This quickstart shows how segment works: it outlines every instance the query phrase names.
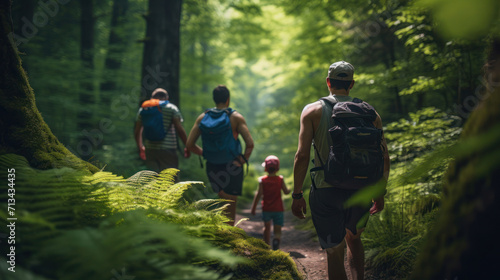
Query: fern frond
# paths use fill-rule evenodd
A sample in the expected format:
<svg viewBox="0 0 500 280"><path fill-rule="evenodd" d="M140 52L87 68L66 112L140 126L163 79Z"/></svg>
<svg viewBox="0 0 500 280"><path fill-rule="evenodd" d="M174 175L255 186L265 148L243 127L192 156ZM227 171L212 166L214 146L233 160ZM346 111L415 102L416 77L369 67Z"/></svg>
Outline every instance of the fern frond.
<svg viewBox="0 0 500 280"><path fill-rule="evenodd" d="M156 172L152 171L144 170L146 171L141 171L136 173L132 176L127 179L126 180L128 185L136 187L140 187L148 184L155 179L158 175Z"/></svg>
<svg viewBox="0 0 500 280"><path fill-rule="evenodd" d="M122 176L118 176L110 172L107 172L101 171L95 173L90 176L87 176L83 178L82 182L85 183L93 184L94 185L103 182L125 182L125 180Z"/></svg>
<svg viewBox="0 0 500 280"><path fill-rule="evenodd" d="M16 223L16 236L22 243L17 252L36 274L52 279L113 279L125 273L138 279L230 279L237 264L243 263L244 258L239 258L227 252L237 246L253 246L254 240L249 241L242 231L225 237L227 226L222 224L229 219L221 213L227 208L227 200L205 200L194 202L198 197L203 197L204 185L200 182L185 182L174 184L177 170L169 170L158 174L146 171L140 172L127 179L103 171L93 174L68 168L38 170L31 168L24 158L13 155L1 155L0 160L0 169L16 168L16 215L19 219ZM6 200L0 201L0 217L8 217ZM7 185L3 183L0 187L0 198L6 198ZM218 249L204 240L209 240L224 250ZM218 243L222 236L231 242ZM271 263L284 262L282 256ZM26 279L30 279L30 273L21 274ZM291 274L295 275L292 267L287 266ZM267 254L267 248L260 248ZM6 176L4 171L0 176Z"/></svg>
<svg viewBox="0 0 500 280"><path fill-rule="evenodd" d="M219 199L203 199L196 201L189 205L195 209L209 209L214 207L218 205L222 201Z"/></svg>
<svg viewBox="0 0 500 280"><path fill-rule="evenodd" d="M180 227L172 224L157 222L147 218L144 211L133 211L127 213L116 215L105 221L99 230L90 228L69 231L47 243L44 249L39 253L38 258L51 261L52 266L57 266L57 278L78 279L106 279L111 277L111 271L125 267L132 274L128 274L143 279L194 279L202 271L212 276L204 279L218 279L218 274L205 268L189 265L191 259L199 258L208 259L216 259L226 265L233 266L241 262L241 260L224 251L215 248L204 241L187 236ZM140 260L167 260L169 261L142 261ZM73 255L68 259L63 256Z"/></svg>
<svg viewBox="0 0 500 280"><path fill-rule="evenodd" d="M242 222L249 220L249 218L243 218L241 219L237 222L236 222L234 226L236 227Z"/></svg>

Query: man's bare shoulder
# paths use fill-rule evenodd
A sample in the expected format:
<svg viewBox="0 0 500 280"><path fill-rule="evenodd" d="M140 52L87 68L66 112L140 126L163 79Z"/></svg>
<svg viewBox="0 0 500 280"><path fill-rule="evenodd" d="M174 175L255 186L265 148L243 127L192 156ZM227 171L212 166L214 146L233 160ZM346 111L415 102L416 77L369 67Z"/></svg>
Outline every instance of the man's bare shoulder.
<svg viewBox="0 0 500 280"><path fill-rule="evenodd" d="M305 117L315 117L320 116L321 118L322 110L322 103L319 101L317 101L306 105L303 110L302 112L302 116Z"/></svg>
<svg viewBox="0 0 500 280"><path fill-rule="evenodd" d="M243 116L243 115L236 111L235 111L231 114L230 118L232 122L233 120L237 121L239 123L244 123L246 122L244 117Z"/></svg>
<svg viewBox="0 0 500 280"><path fill-rule="evenodd" d="M204 117L206 113L204 112L198 116L195 122L195 125L200 123Z"/></svg>

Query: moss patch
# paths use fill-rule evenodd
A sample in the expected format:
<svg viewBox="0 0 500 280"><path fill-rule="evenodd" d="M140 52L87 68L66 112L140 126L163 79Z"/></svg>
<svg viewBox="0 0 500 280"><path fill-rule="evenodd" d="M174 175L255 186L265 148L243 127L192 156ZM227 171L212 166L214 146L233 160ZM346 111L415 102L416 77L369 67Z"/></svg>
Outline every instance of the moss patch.
<svg viewBox="0 0 500 280"><path fill-rule="evenodd" d="M302 279L301 275L289 254L279 250L273 251L269 247L264 241L248 236L242 229L226 226L219 228L216 238L212 241L216 246L229 249L238 256L246 257L249 261L238 265L235 269L219 266L215 263L213 267L224 274L233 273L232 279Z"/></svg>

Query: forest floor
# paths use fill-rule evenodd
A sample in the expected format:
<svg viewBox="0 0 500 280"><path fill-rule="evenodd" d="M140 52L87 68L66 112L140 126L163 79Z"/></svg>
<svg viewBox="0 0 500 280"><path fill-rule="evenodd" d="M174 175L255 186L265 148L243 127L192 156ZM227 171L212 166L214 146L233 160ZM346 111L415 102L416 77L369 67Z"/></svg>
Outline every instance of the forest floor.
<svg viewBox="0 0 500 280"><path fill-rule="evenodd" d="M289 211L285 211L285 222L282 228L282 235L280 249L289 254L295 262L299 271L304 275L304 279L311 280L321 280L328 279L327 272L326 253L321 249L319 242L311 240L314 236L312 232L303 230L295 229L298 219ZM263 239L263 230L262 213L259 206L256 215L252 216L250 212L250 207L239 210L236 216L236 223L241 219L248 218L249 220L243 221L237 226L244 230L248 235L259 239Z"/></svg>
<svg viewBox="0 0 500 280"><path fill-rule="evenodd" d="M289 254L295 262L299 271L303 274L305 280L324 280L328 279L326 253L322 250L318 241L313 241L314 233L310 231L302 230L294 228L300 221L289 211L285 211L285 218L284 225L282 229L282 235L280 249ZM249 236L261 239L263 239L263 229L262 214L259 203L255 217L250 214L250 207L238 210L235 218L236 223L241 219L248 218L248 220L240 222L237 226L245 231ZM375 280L379 278L372 276L368 270L365 274L365 279ZM350 275L347 276L350 280Z"/></svg>

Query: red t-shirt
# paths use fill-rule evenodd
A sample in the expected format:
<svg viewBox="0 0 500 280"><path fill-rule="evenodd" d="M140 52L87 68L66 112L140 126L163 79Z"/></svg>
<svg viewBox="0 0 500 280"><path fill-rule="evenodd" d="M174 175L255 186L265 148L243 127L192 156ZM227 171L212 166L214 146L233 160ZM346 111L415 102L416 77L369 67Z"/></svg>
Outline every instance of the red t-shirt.
<svg viewBox="0 0 500 280"><path fill-rule="evenodd" d="M262 211L271 212L280 212L284 211L283 203L281 196L281 192L283 181L283 176L273 176L271 177L266 175L259 178L259 182L261 182L263 191L262 207Z"/></svg>

